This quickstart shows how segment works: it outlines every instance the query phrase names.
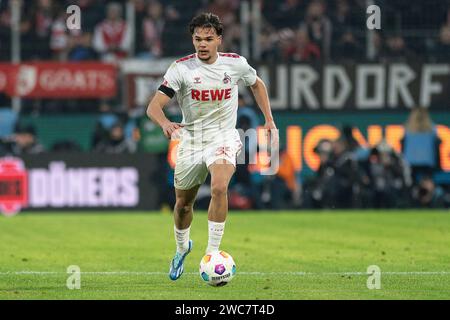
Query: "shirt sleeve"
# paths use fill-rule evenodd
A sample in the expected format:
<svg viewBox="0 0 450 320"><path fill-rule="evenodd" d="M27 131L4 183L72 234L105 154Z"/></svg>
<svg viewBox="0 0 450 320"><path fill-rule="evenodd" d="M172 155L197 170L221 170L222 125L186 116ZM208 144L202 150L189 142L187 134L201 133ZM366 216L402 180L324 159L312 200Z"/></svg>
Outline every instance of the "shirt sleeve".
<svg viewBox="0 0 450 320"><path fill-rule="evenodd" d="M248 63L246 58L241 56L240 59L241 61L240 66L241 70L240 71L241 75L240 77L243 81L246 86L250 86L254 84L255 84L257 78L257 74L255 69L251 66Z"/></svg>
<svg viewBox="0 0 450 320"><path fill-rule="evenodd" d="M179 70L179 68L176 62L173 62L168 69L165 74L163 78L163 82L162 85L171 89L177 92L181 89L182 83L182 79L181 74Z"/></svg>

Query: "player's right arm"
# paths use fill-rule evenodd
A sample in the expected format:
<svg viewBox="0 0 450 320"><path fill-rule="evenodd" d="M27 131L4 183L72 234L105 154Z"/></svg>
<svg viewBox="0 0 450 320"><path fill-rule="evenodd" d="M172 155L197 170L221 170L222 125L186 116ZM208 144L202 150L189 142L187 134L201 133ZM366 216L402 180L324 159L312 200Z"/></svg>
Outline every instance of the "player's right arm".
<svg viewBox="0 0 450 320"><path fill-rule="evenodd" d="M183 127L183 125L178 123L172 122L165 116L163 109L168 103L173 96L180 90L182 82L182 76L179 70L176 62L171 64L171 65L164 76L164 80L153 98L150 103L147 110L147 114L150 118L150 119L161 127L163 131L165 136L170 139L173 133L177 130Z"/></svg>
<svg viewBox="0 0 450 320"><path fill-rule="evenodd" d="M161 127L163 131L165 136L170 139L172 133L184 126L178 123L172 122L166 117L163 111L164 106L167 105L171 98L165 94L157 91L155 95L149 104L147 110L147 114L151 120L157 124Z"/></svg>

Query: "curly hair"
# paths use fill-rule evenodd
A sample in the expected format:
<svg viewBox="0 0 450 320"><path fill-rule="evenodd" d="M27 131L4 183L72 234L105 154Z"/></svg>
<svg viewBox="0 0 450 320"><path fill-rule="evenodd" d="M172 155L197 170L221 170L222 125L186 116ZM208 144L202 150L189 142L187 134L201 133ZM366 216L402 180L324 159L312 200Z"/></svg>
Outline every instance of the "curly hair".
<svg viewBox="0 0 450 320"><path fill-rule="evenodd" d="M191 21L189 25L189 30L192 36L194 34L195 28L199 27L204 28L214 28L218 36L222 36L223 32L223 25L218 16L212 13L208 13L204 12L194 17Z"/></svg>

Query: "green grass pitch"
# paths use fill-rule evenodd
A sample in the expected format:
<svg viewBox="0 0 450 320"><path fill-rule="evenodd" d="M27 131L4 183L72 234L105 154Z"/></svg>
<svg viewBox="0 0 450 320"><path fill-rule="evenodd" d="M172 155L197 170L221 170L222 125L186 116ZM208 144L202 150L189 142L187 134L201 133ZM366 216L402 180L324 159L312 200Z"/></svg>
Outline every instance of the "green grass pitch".
<svg viewBox="0 0 450 320"><path fill-rule="evenodd" d="M230 212L221 248L233 256L237 265L237 274L229 285L217 288L206 285L198 275L198 266L207 244L207 215L203 212L196 212L191 230L191 237L194 241L194 249L187 259L183 276L175 282L168 279L168 266L175 250L172 215L165 213L27 213L10 218L0 217L0 299L169 299L173 300L200 299L361 299L450 299L450 216L448 211L343 211L323 212ZM367 289L367 267L375 264L381 268L381 289ZM66 285L69 265L78 265L81 270L81 289L69 290Z"/></svg>

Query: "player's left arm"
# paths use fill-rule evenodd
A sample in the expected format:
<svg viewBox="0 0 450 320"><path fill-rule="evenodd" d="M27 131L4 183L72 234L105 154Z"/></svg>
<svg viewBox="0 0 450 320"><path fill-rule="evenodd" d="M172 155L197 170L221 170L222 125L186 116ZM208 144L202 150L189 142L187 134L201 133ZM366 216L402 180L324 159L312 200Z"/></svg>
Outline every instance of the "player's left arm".
<svg viewBox="0 0 450 320"><path fill-rule="evenodd" d="M274 134L272 136L276 139L275 143L276 142L278 146L278 130L275 123L271 110L268 94L267 88L265 84L260 77L256 76L256 82L252 85L250 87L252 91L258 106L261 110L263 114L265 119L265 123L264 128L268 130Z"/></svg>

